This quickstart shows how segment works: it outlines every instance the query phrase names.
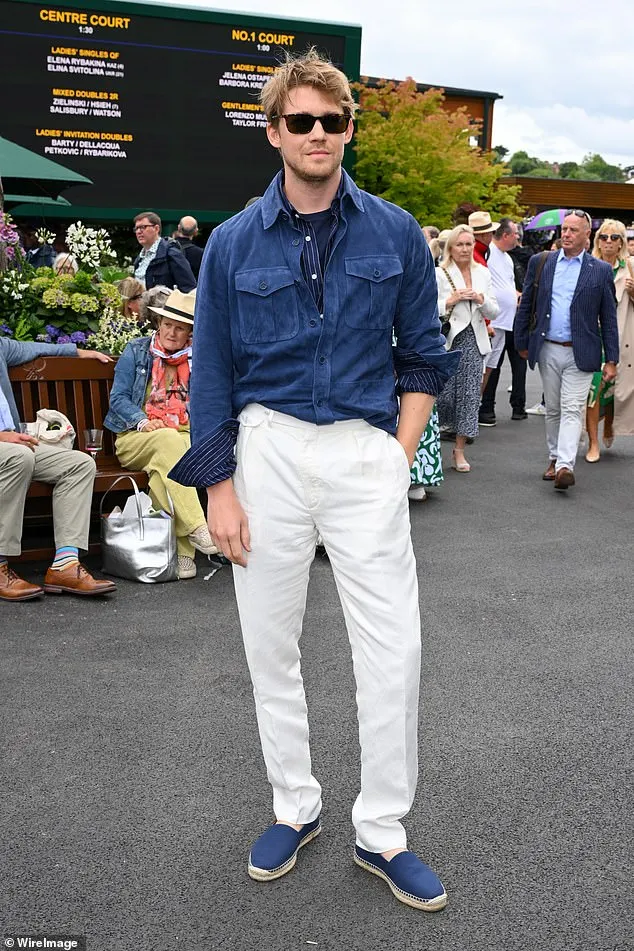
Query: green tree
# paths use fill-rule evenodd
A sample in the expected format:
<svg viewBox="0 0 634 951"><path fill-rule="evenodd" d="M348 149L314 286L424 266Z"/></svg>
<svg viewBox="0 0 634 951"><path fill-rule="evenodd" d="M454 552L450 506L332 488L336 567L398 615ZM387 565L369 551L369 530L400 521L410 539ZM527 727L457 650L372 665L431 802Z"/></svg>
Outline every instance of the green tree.
<svg viewBox="0 0 634 951"><path fill-rule="evenodd" d="M514 153L509 160L508 163L510 170L513 175L525 175L543 164L541 160L535 157L530 157L526 151L521 150Z"/></svg>
<svg viewBox="0 0 634 951"><path fill-rule="evenodd" d="M570 161L560 163L560 174L561 178L565 179L574 178L579 169L578 162Z"/></svg>
<svg viewBox="0 0 634 951"><path fill-rule="evenodd" d="M625 176L623 170L618 166L607 163L600 154L593 154L589 153L584 158L581 164L581 168L585 174L584 177L594 176L598 176L598 180L609 182L625 182Z"/></svg>
<svg viewBox="0 0 634 951"><path fill-rule="evenodd" d="M431 222L440 227L451 226L455 207L469 201L495 215L522 216L523 210L518 203L519 187L499 184L506 171L506 166L471 144L472 137L479 135L479 127L462 108L450 114L443 107L444 96L441 90L430 90L424 94L418 93L414 80L408 79L400 83L381 81L376 89L356 83L361 106L355 143L356 155L355 178L359 186L408 210L421 224Z"/></svg>
<svg viewBox="0 0 634 951"><path fill-rule="evenodd" d="M493 147L492 153L494 162L498 162L502 163L505 162L505 158L508 154L508 149L502 145L498 145Z"/></svg>

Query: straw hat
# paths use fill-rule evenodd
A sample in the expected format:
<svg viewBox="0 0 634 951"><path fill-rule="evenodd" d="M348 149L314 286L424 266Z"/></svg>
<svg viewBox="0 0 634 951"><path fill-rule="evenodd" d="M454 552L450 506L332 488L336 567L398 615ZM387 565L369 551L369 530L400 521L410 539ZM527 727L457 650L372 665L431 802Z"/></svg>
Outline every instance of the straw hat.
<svg viewBox="0 0 634 951"><path fill-rule="evenodd" d="M469 227L471 227L475 235L492 232L496 231L499 227L499 222L492 222L490 214L488 212L476 211L469 215L468 222Z"/></svg>
<svg viewBox="0 0 634 951"><path fill-rule="evenodd" d="M194 321L194 310L195 306L196 288L186 294L178 290L172 291L165 301L162 307L149 307L148 309L158 316L176 319L181 322L193 325Z"/></svg>

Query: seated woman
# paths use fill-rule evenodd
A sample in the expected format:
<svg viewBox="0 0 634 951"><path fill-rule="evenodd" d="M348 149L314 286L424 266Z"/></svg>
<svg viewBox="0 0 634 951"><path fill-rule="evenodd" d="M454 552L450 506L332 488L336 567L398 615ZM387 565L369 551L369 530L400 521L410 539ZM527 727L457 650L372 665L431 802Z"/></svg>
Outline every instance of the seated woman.
<svg viewBox="0 0 634 951"><path fill-rule="evenodd" d="M153 311L156 308L161 309L172 292L172 290L164 285L156 285L150 289L143 291L139 305L139 319L142 324L147 324L154 328L158 325L158 319Z"/></svg>
<svg viewBox="0 0 634 951"><path fill-rule="evenodd" d="M77 274L79 267L77 259L71 254L67 252L60 252L54 258L52 266L56 275L66 274L73 275Z"/></svg>
<svg viewBox="0 0 634 951"><path fill-rule="evenodd" d="M217 553L207 527L205 518L196 490L182 486L168 478L167 474L190 446L189 403L189 385L191 362L191 336L194 316L195 290L186 294L174 289L162 308L152 308L159 318L157 330L150 336L131 340L117 362L109 409L103 425L118 435L115 444L117 457L123 466L130 469L143 469L148 473L150 493L155 508L170 511L170 498L174 506L179 578L192 578L196 576L195 549L207 554Z"/></svg>
<svg viewBox="0 0 634 951"><path fill-rule="evenodd" d="M127 277L117 282L116 286L122 298L121 313L124 317L132 321L140 321L139 315L141 299L144 292L144 285L133 277Z"/></svg>

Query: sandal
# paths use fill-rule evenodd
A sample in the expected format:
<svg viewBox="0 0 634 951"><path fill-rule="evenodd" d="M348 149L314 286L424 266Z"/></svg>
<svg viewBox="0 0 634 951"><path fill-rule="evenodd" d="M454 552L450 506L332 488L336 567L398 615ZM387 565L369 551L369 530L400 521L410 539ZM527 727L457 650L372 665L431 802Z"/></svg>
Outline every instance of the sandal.
<svg viewBox="0 0 634 951"><path fill-rule="evenodd" d="M465 460L459 463L456 458L456 452L455 448L452 452L452 468L458 472L465 473L470 472L471 467L469 463Z"/></svg>

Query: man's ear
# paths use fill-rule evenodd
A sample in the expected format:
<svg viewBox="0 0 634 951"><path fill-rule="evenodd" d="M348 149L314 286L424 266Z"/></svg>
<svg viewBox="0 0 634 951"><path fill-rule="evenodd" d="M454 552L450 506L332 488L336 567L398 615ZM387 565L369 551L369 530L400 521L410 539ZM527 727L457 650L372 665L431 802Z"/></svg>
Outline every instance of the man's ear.
<svg viewBox="0 0 634 951"><path fill-rule="evenodd" d="M275 148L281 148L281 139L278 126L270 123L271 122L267 123L266 131L268 139L271 145Z"/></svg>

